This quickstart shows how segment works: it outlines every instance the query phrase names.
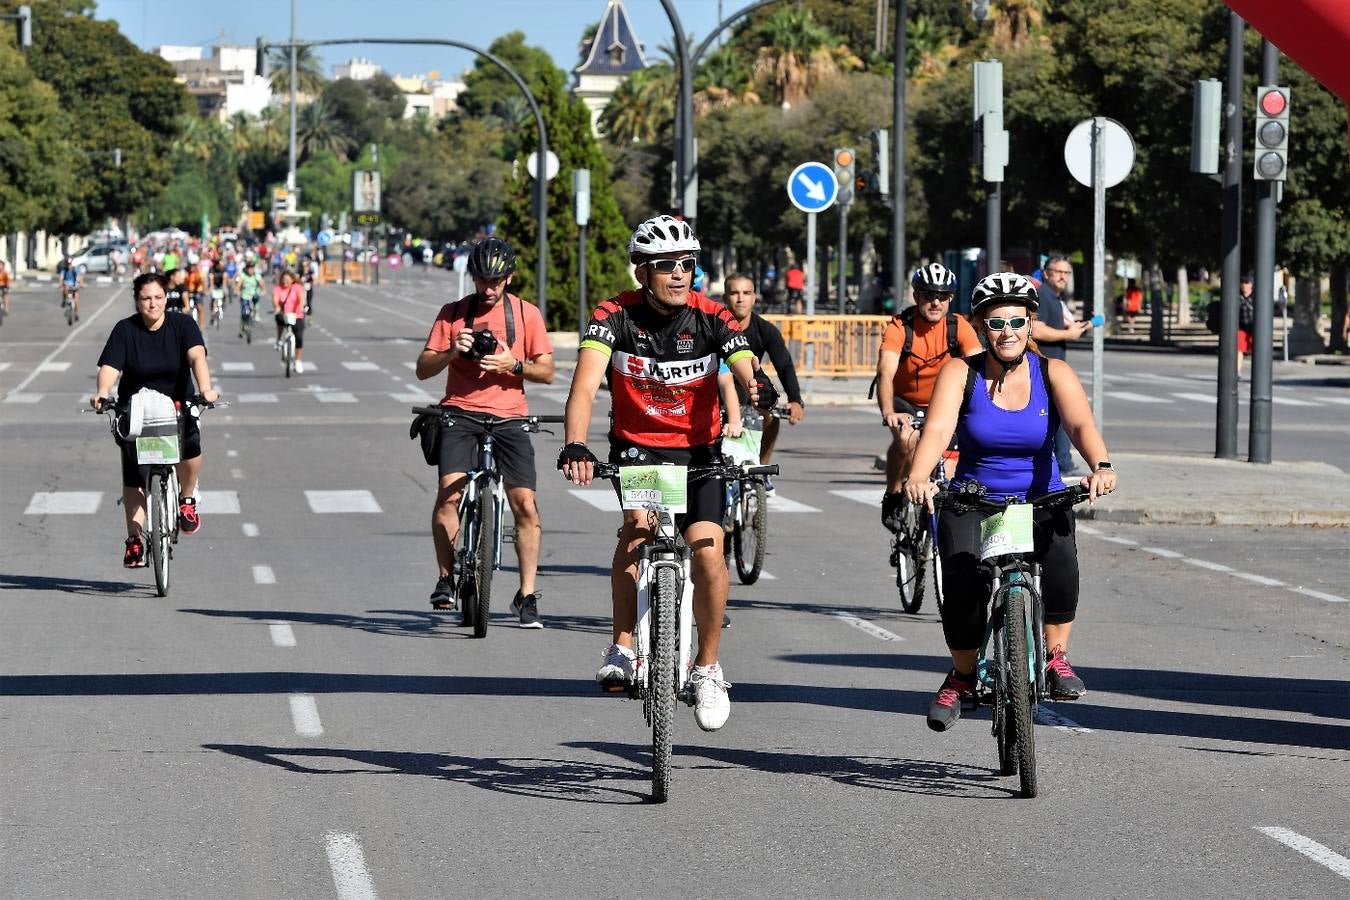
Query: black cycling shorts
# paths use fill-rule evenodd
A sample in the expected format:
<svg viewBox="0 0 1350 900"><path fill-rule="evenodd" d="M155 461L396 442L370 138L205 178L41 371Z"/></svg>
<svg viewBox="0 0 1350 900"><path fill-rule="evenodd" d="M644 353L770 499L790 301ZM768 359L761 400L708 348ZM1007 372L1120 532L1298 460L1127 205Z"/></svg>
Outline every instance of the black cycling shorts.
<svg viewBox="0 0 1350 900"><path fill-rule="evenodd" d="M291 327L296 340L296 350L304 349L304 342L305 322L304 318L297 318L295 323ZM275 321L278 326L284 327L285 321L282 313L275 313Z"/></svg>
<svg viewBox="0 0 1350 900"><path fill-rule="evenodd" d="M454 407L443 407L449 414L450 425L442 425L438 466L439 478L451 474L466 473L477 468L479 460L479 443L486 430L476 419L487 414L464 410ZM497 427L493 433L493 455L506 487L523 487L536 490L536 471L535 456L530 435L518 427Z"/></svg>
<svg viewBox="0 0 1350 900"><path fill-rule="evenodd" d="M611 435L608 462L618 465L648 465L666 463L695 467L721 464L720 443L687 448L651 448L615 439ZM675 516L676 527L682 532L690 525L697 522L723 523L727 489L723 479L708 477L694 478L692 473L687 485L687 512ZM630 454L630 450L637 451L637 455Z"/></svg>
<svg viewBox="0 0 1350 900"><path fill-rule="evenodd" d="M197 418L192 416L181 416L179 422L181 460L185 461L200 457L202 453L200 430ZM145 489L145 484L141 474L141 469L136 460L134 441L119 441L121 456L122 482L124 487ZM125 430L126 422L126 412L119 415L119 430Z"/></svg>

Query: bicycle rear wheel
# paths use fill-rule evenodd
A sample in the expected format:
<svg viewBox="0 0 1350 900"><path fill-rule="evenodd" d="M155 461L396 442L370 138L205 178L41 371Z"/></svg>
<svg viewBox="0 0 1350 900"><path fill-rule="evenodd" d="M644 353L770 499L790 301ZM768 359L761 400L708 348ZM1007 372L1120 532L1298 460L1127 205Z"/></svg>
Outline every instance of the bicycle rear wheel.
<svg viewBox="0 0 1350 900"><path fill-rule="evenodd" d="M494 549L495 527L493 496L490 491L486 490L479 494L476 510L477 520L476 553L474 576L476 587L473 618L474 636L479 639L486 636L489 617L490 599Z"/></svg>
<svg viewBox="0 0 1350 900"><path fill-rule="evenodd" d="M921 609L924 572L918 545L927 529L921 529L916 505L905 501L900 528L893 541L892 562L896 570L896 582L902 608L906 613L915 614Z"/></svg>
<svg viewBox="0 0 1350 900"><path fill-rule="evenodd" d="M737 573L742 584L750 585L756 582L762 571L767 548L767 495L765 485L760 481L742 482L740 495L741 514L735 523L733 537Z"/></svg>
<svg viewBox="0 0 1350 900"><path fill-rule="evenodd" d="M1008 681L1009 711L1014 752L1023 797L1036 797L1038 790L1037 781L1033 711L1035 701L1028 660L1028 621L1026 617L1026 592L1022 587L1012 586L1008 591L1004 612L1004 630L1008 650L1006 672Z"/></svg>
<svg viewBox="0 0 1350 900"><path fill-rule="evenodd" d="M669 566L657 566L655 581L655 598L650 611L650 633L649 685L652 732L652 798L656 803L668 800L670 784L675 696L675 616L680 593L680 585L674 569Z"/></svg>
<svg viewBox="0 0 1350 900"><path fill-rule="evenodd" d="M158 597L168 596L170 585L171 534L170 515L176 515L176 509L171 513L167 507L167 487L164 476L159 474L152 474L147 482L146 495L150 527L146 533L150 546L151 559Z"/></svg>

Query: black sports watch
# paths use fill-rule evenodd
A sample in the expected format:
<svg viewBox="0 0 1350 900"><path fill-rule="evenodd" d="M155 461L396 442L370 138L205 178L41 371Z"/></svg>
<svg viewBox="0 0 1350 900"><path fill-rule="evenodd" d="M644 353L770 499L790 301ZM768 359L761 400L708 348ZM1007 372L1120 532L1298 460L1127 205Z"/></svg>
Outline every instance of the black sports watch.
<svg viewBox="0 0 1350 900"><path fill-rule="evenodd" d="M511 370L511 374L518 377L523 376L524 365L523 361L517 360Z"/></svg>
<svg viewBox="0 0 1350 900"><path fill-rule="evenodd" d="M1094 471L1105 470L1110 471L1114 471L1112 464L1109 460L1104 460L1096 464Z"/></svg>

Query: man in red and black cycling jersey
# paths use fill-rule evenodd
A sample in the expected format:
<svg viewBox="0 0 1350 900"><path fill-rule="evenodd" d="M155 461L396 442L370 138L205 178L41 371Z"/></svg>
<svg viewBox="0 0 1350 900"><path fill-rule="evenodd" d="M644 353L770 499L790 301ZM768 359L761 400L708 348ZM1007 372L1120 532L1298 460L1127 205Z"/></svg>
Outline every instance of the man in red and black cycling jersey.
<svg viewBox="0 0 1350 900"><path fill-rule="evenodd" d="M608 379L612 404L609 462L670 463L695 467L720 463L721 408L717 381L719 361L725 361L752 399L756 396L750 346L726 308L691 289L699 243L687 223L662 215L640 224L628 246L640 287L599 304L593 315L578 353L577 365L566 409L565 444L557 463L567 479L583 485L593 480L596 457L585 444L595 396L602 379ZM701 478L688 483L687 512L675 518L691 551L695 617L699 635L698 652L691 678L696 697L695 720L706 731L718 730L729 717L730 701L717 654L728 589L722 526L725 486L721 479ZM618 690L632 683L636 618L637 549L650 536L644 511L626 511L612 569L613 642L596 677L603 689Z"/></svg>

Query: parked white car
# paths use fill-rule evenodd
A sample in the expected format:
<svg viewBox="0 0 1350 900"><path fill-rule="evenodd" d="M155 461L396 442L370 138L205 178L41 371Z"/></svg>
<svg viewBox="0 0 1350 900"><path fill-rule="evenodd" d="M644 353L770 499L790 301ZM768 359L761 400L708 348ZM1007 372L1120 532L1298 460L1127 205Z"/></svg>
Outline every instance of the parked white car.
<svg viewBox="0 0 1350 900"><path fill-rule="evenodd" d="M79 253L73 257L73 264L87 273L96 274L106 274L111 272L110 254L114 248L119 251L121 264L125 266L129 262L130 250L126 244L99 244L87 247Z"/></svg>

